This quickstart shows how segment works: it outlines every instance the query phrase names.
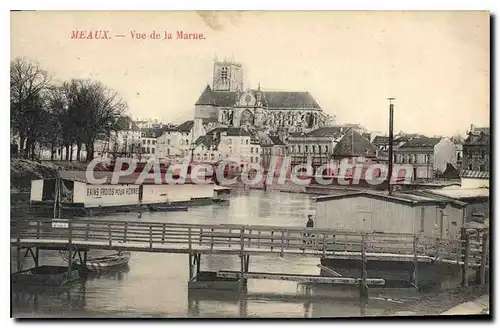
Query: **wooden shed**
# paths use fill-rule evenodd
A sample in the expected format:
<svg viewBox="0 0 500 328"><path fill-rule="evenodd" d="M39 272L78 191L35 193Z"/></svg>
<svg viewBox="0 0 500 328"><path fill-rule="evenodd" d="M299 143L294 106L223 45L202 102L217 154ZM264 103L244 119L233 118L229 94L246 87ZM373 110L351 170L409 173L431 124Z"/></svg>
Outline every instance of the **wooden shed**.
<svg viewBox="0 0 500 328"><path fill-rule="evenodd" d="M423 191L415 191L395 192L390 195L386 192L365 191L338 195L318 197L316 201L316 212L315 227L321 228L371 232L402 233L419 234L425 236L455 239L459 238L461 228L465 221L465 209L468 203L455 199Z"/></svg>

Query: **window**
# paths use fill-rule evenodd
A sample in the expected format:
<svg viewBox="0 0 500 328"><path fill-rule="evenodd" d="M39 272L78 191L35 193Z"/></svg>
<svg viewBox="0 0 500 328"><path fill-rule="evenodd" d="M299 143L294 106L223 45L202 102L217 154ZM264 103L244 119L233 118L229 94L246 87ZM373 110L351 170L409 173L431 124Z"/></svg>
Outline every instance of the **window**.
<svg viewBox="0 0 500 328"><path fill-rule="evenodd" d="M249 144L249 140L247 138L246 142L247 146Z"/></svg>
<svg viewBox="0 0 500 328"><path fill-rule="evenodd" d="M151 153L154 154L155 154L155 148L151 148Z"/></svg>
<svg viewBox="0 0 500 328"><path fill-rule="evenodd" d="M308 151L308 146L306 145L303 147L305 148L304 152L307 153Z"/></svg>
<svg viewBox="0 0 500 328"><path fill-rule="evenodd" d="M325 149L325 153L328 153L328 147L326 144Z"/></svg>
<svg viewBox="0 0 500 328"><path fill-rule="evenodd" d="M152 140L152 144L155 145L156 144L156 140Z"/></svg>
<svg viewBox="0 0 500 328"><path fill-rule="evenodd" d="M312 148L312 153L315 153L315 145L313 145Z"/></svg>
<svg viewBox="0 0 500 328"><path fill-rule="evenodd" d="M250 160L252 164L253 162L253 157L250 157Z"/></svg>
<svg viewBox="0 0 500 328"><path fill-rule="evenodd" d="M171 149L167 148L167 155L170 155L170 150Z"/></svg>
<svg viewBox="0 0 500 328"><path fill-rule="evenodd" d="M189 141L187 138L185 141L186 146L187 145L189 145Z"/></svg>
<svg viewBox="0 0 500 328"><path fill-rule="evenodd" d="M228 68L226 67L222 67L220 75L221 75L221 79L225 82L226 79L227 81L228 75Z"/></svg>
<svg viewBox="0 0 500 328"><path fill-rule="evenodd" d="M152 140L147 140L147 144L150 145L151 141Z"/></svg>
<svg viewBox="0 0 500 328"><path fill-rule="evenodd" d="M141 149L143 154L144 153L147 151L145 151L145 147L142 147Z"/></svg>
<svg viewBox="0 0 500 328"><path fill-rule="evenodd" d="M257 147L255 150L258 155L259 151Z"/></svg>
<svg viewBox="0 0 500 328"><path fill-rule="evenodd" d="M146 140L144 138L142 141L143 146L144 145L146 144Z"/></svg>
<svg viewBox="0 0 500 328"><path fill-rule="evenodd" d="M170 139L167 139L167 145L170 145Z"/></svg>
<svg viewBox="0 0 500 328"><path fill-rule="evenodd" d="M299 154L301 151L301 147L302 146L298 145L298 150Z"/></svg>
<svg viewBox="0 0 500 328"><path fill-rule="evenodd" d="M424 232L424 225L425 221L424 223L425 217L425 207L421 207L420 224L420 232Z"/></svg>
<svg viewBox="0 0 500 328"><path fill-rule="evenodd" d="M148 153L150 153L150 149L148 146L146 149L146 153L150 154Z"/></svg>
<svg viewBox="0 0 500 328"><path fill-rule="evenodd" d="M468 170L472 170L472 164L469 164L468 166Z"/></svg>
<svg viewBox="0 0 500 328"><path fill-rule="evenodd" d="M251 153L253 153L253 147L251 147Z"/></svg>

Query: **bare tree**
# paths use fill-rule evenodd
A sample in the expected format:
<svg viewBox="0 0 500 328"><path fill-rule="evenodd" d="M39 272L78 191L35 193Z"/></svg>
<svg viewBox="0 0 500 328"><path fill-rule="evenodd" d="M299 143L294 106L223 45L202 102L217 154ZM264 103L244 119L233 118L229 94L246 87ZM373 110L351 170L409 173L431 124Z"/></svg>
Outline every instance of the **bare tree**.
<svg viewBox="0 0 500 328"><path fill-rule="evenodd" d="M34 157L34 149L43 131L44 111L45 102L43 96L50 84L50 79L49 74L36 63L31 62L21 58L16 58L11 62L10 69L10 94L11 124L13 132L20 137L20 147L21 151L25 156L29 154Z"/></svg>
<svg viewBox="0 0 500 328"><path fill-rule="evenodd" d="M85 123L85 127L80 137L82 142L85 143L87 151L87 161L93 160L94 146L94 142L99 138L109 138L112 131L117 131L122 128L119 123L119 119L123 116L128 106L119 95L99 82L86 80L82 83L81 87L82 103L86 105L82 107L82 115Z"/></svg>

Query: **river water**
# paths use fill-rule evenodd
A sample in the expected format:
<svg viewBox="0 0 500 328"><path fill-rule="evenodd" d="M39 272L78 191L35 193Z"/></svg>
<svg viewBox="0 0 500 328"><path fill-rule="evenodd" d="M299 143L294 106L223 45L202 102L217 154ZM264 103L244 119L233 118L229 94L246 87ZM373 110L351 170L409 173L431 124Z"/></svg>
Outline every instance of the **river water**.
<svg viewBox="0 0 500 328"><path fill-rule="evenodd" d="M411 290L397 293L397 297L372 294L368 301L361 301L355 288L328 286L306 288L295 282L260 280L249 280L247 294L242 296L237 294L218 291L188 292L187 283L189 274L187 254L133 253L128 266L120 270L55 289L43 287L12 292L12 316L17 317L308 317L343 317L380 315L395 305L415 298ZM143 213L142 221L213 224L219 223L273 225L304 227L308 214L313 214L315 202L312 196L294 193L233 190L230 205L216 205L190 208L188 212ZM308 274L319 274L319 258L302 258L250 256L250 271ZM240 261L238 256L216 255L201 255L201 269L210 271L225 270L239 270ZM40 265L49 264L65 264L58 251L41 251ZM136 214L132 213L99 217L104 220L137 220ZM12 250L11 273L15 268L15 252ZM102 251L90 251L89 257L107 253ZM32 262L26 261L24 268L32 267Z"/></svg>

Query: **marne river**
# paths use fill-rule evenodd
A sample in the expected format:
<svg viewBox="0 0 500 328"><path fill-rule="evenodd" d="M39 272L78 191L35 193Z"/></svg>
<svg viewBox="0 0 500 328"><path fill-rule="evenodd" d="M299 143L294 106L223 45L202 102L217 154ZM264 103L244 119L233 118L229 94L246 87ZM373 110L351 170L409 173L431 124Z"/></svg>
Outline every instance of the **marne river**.
<svg viewBox="0 0 500 328"><path fill-rule="evenodd" d="M187 284L188 274L188 254L133 253L127 268L79 282L58 289L41 287L34 291L13 291L12 296L12 316L17 317L250 317L342 317L381 315L395 305L392 301L377 297L373 297L362 303L356 289L334 286L313 287L309 292L318 297L303 297L307 293L298 282L259 280L249 280L247 296L238 298L238 294L218 291L188 292ZM215 205L190 208L188 212L144 213L141 220L148 221L211 224L248 224L304 227L307 220L307 215L314 212L315 203L313 196L291 193L233 190L230 205ZM250 271L310 274L319 274L319 259L269 256L250 256ZM223 255L201 255L201 270L239 270L239 257ZM65 264L58 251L41 251L40 265L49 264ZM103 220L138 220L135 213L98 217ZM11 272L15 271L15 251L12 251ZM108 253L94 250L89 252L89 257ZM31 260L26 260L24 268L29 268L34 264Z"/></svg>

